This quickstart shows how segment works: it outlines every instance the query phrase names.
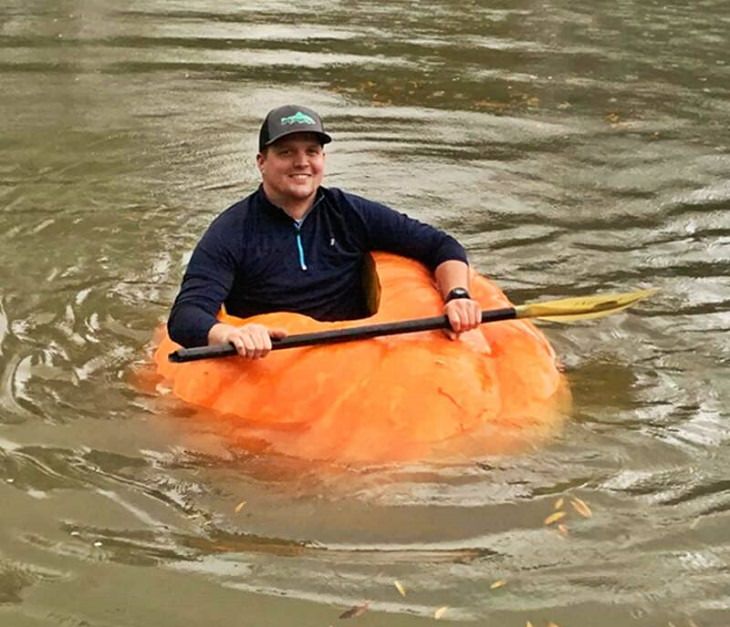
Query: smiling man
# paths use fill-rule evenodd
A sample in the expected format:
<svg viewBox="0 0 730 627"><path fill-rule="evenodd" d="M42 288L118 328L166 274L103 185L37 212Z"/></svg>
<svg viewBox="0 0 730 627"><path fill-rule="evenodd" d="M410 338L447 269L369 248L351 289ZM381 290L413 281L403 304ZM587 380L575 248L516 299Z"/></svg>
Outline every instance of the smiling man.
<svg viewBox="0 0 730 627"><path fill-rule="evenodd" d="M305 106L287 105L270 111L261 125L256 162L263 181L257 190L216 217L194 250L168 321L169 337L186 347L232 342L241 356L260 359L271 350L271 337L283 337L286 331L252 323L237 327L219 322L216 316L223 304L229 314L244 317L276 311L291 311L326 321L362 318L371 314L366 285L371 251L382 250L416 259L432 269L453 331L457 334L480 325L480 306L468 294L468 266L464 248L449 235L378 203L337 189L322 187L325 162L324 146L332 141L317 113Z"/></svg>

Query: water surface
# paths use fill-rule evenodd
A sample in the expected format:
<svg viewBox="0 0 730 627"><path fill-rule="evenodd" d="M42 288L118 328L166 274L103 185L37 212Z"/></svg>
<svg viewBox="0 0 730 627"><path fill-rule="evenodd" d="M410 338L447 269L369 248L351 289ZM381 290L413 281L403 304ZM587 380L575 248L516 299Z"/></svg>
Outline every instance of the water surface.
<svg viewBox="0 0 730 627"><path fill-rule="evenodd" d="M730 591L728 374L730 315L730 79L727 54L730 13L725 2L494 1L254 3L6 0L0 8L0 487L0 624L11 626L331 625L346 608L370 602L358 624L404 626L440 621L511 626L544 625L724 626L728 623ZM336 139L328 151L328 184L372 197L450 231L466 244L474 267L500 282L514 302L654 286L662 292L633 312L578 326L545 328L566 367L575 399L574 415L562 434L548 445L516 457L478 459L458 465L416 465L324 472L321 467L246 454L204 428L198 412L136 382L133 371L148 360L151 332L166 315L190 250L213 216L257 185L254 155L259 121L269 108L285 102L305 102L322 113ZM543 523L564 498L566 535ZM593 516L584 519L570 504L576 496L589 505Z"/></svg>

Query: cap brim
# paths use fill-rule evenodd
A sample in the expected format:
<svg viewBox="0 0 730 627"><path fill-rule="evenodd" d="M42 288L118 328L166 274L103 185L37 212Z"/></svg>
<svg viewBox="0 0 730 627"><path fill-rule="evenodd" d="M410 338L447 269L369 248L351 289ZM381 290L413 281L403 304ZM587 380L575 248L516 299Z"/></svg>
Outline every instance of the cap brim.
<svg viewBox="0 0 730 627"><path fill-rule="evenodd" d="M277 141L287 136L295 134L306 133L314 134L318 136L322 145L332 142L331 136L321 131L302 129L292 129L281 133L274 137L264 144L264 148L273 144Z"/></svg>

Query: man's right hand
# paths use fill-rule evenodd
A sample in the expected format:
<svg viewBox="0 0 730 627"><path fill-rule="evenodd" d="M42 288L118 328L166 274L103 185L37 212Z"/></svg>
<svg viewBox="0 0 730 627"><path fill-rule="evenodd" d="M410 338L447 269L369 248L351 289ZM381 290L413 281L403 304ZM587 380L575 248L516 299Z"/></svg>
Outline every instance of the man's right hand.
<svg viewBox="0 0 730 627"><path fill-rule="evenodd" d="M287 336L287 332L283 329L277 328L271 329L263 325L253 323L240 326L235 326L223 323L216 323L210 330L208 334L208 345L232 343L240 356L250 359L257 359L265 357L270 351L272 347L271 338L280 339Z"/></svg>

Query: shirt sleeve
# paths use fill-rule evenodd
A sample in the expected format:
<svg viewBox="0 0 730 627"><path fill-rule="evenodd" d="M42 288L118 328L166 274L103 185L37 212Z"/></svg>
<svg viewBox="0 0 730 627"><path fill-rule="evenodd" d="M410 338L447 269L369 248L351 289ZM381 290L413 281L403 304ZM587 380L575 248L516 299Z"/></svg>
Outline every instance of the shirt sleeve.
<svg viewBox="0 0 730 627"><path fill-rule="evenodd" d="M217 322L217 315L233 284L235 271L237 264L232 235L236 231L229 228L222 220L218 219L212 223L195 248L183 278L182 285L173 305L168 321L168 332L172 340L186 347L202 346L207 345L210 328Z"/></svg>
<svg viewBox="0 0 730 627"><path fill-rule="evenodd" d="M443 231L398 212L384 205L355 195L346 194L355 209L362 217L371 250L381 250L398 254L418 260L432 271L444 261L457 260L468 263L466 252L458 241Z"/></svg>

